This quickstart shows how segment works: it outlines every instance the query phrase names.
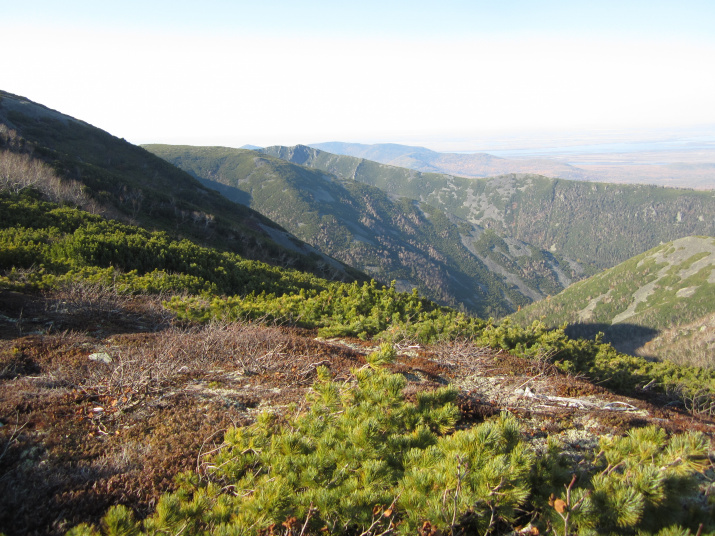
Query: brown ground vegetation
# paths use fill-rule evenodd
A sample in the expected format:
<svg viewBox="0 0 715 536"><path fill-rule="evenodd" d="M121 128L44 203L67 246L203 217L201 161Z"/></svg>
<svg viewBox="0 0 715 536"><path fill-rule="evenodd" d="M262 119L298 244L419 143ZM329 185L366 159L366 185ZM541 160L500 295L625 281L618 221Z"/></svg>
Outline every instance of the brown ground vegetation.
<svg viewBox="0 0 715 536"><path fill-rule="evenodd" d="M120 503L130 506L140 518L149 513L162 493L173 489L173 477L180 471L201 468L203 455L221 444L226 427L250 423L261 410L284 411L293 403L301 405L320 365L327 366L335 378L350 380L352 368L365 364L364 357L375 345L357 340L318 340L312 331L245 323L218 323L199 327L179 324L162 308L160 299L74 292L32 295L0 291L0 516L0 531L8 534L60 534L79 522L96 523L110 505ZM672 431L699 429L713 435L714 423L667 406L657 399L620 397L583 379L560 374L547 356L534 360L521 359L507 353L474 346L470 341L456 341L425 348L413 345L400 348L398 361L390 367L408 378L407 396L450 383L458 387L462 427L507 410L522 418L526 437L537 443L554 434L575 452L595 442L600 434L615 433L654 422ZM571 405L560 399L582 400L585 406Z"/></svg>

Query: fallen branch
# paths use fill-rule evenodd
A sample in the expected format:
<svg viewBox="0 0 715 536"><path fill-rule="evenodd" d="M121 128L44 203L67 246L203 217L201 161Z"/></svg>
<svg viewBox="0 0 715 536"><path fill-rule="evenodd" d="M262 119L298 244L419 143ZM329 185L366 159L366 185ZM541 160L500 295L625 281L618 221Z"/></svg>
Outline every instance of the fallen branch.
<svg viewBox="0 0 715 536"><path fill-rule="evenodd" d="M545 402L551 404L543 404L552 406L567 407L588 410L599 409L613 411L638 411L638 408L628 403L618 401L601 404L576 398L562 397L535 394L528 386L523 391L517 388L516 392L525 397Z"/></svg>

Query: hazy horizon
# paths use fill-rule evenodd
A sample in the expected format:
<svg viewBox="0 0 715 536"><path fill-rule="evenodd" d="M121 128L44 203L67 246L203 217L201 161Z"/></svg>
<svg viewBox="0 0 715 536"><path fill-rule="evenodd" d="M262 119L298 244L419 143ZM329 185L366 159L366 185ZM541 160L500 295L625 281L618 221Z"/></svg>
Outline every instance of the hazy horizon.
<svg viewBox="0 0 715 536"><path fill-rule="evenodd" d="M690 141L694 144L702 144L715 149L715 124L685 127L626 129L539 130L493 131L470 137L458 138L408 138L389 140L377 139L351 140L344 139L316 140L299 143L310 146L324 143L339 142L369 145L385 143L422 147L440 152L489 152L496 153L503 152L530 151L539 152L543 149L588 147L608 144L635 145L628 152L641 152L643 148L635 147L636 144L683 145ZM612 148L604 148L604 152L614 152ZM249 142L243 145L258 145Z"/></svg>
<svg viewBox="0 0 715 536"><path fill-rule="evenodd" d="M389 141L446 150L488 150L483 141L512 143L514 137L536 139L536 132L573 132L622 136L634 131L680 130L715 124L715 72L709 67L715 54L715 37L707 21L715 20L715 3L685 0L675 5L638 1L571 2L483 1L446 0L438 5L427 2L364 2L357 6L319 0L298 3L273 0L261 3L212 0L200 4L126 1L119 7L77 0L57 4L41 0L30 5L16 2L4 6L0 29L14 52L5 56L0 87L90 123L134 143L178 143L200 145L290 145L333 140L368 143Z"/></svg>

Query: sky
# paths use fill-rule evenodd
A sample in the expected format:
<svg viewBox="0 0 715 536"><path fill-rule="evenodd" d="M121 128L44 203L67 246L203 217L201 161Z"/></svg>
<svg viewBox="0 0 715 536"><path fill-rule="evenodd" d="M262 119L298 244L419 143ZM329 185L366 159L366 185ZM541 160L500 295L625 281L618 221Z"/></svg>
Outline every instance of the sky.
<svg viewBox="0 0 715 536"><path fill-rule="evenodd" d="M5 47L0 72L0 89L20 95L87 122L134 143L165 143L230 146L311 143L327 141L418 143L445 151L456 140L484 139L496 133L583 130L651 129L715 124L715 4L712 0L586 1L467 0L411 1L272 0L134 1L37 0L32 2L0 0L0 33Z"/></svg>

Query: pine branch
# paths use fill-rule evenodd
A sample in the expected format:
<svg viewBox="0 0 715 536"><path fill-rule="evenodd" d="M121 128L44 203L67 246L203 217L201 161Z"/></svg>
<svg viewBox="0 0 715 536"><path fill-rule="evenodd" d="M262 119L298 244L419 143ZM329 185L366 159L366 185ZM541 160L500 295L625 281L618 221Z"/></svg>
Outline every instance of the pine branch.
<svg viewBox="0 0 715 536"><path fill-rule="evenodd" d="M401 495L398 493L393 500L389 507L383 511L380 506L373 509L373 515L370 526L358 536L384 536L392 532L394 527L392 521L396 512L395 511L395 505ZM377 535L373 535L372 530L381 522L383 517L389 517L388 529Z"/></svg>
<svg viewBox="0 0 715 536"><path fill-rule="evenodd" d="M463 460L461 456L457 455L456 456L458 462L456 470L457 476L457 486L455 490L453 504L453 511L450 529L452 536L454 536L454 528L456 520L458 505L458 501L459 495L461 491L462 479L466 476L468 472L466 469L463 475L461 471Z"/></svg>
<svg viewBox="0 0 715 536"><path fill-rule="evenodd" d="M311 517L316 510L315 510L312 502L311 501L306 518L300 533L299 536L303 536L307 527L309 521Z"/></svg>

